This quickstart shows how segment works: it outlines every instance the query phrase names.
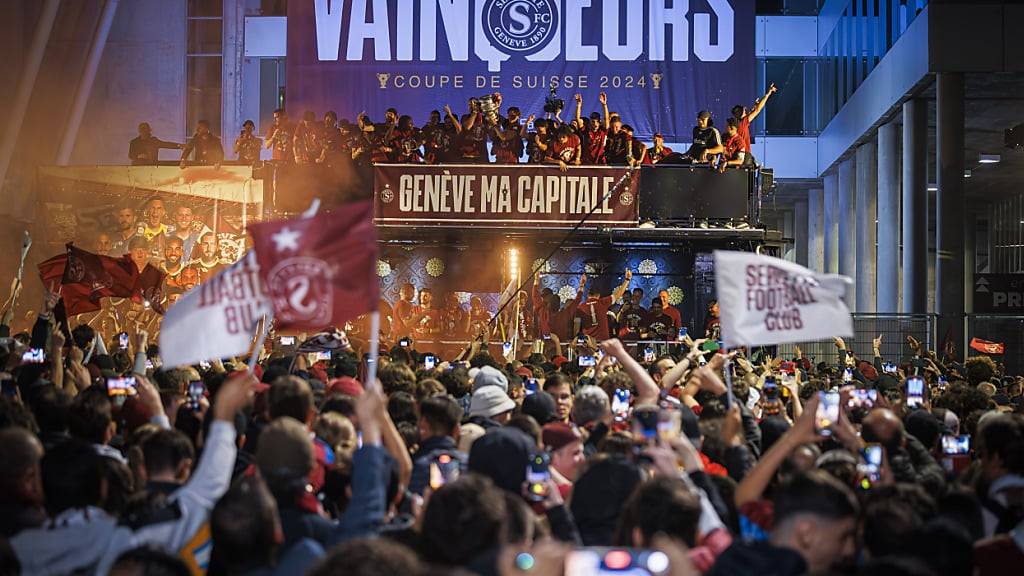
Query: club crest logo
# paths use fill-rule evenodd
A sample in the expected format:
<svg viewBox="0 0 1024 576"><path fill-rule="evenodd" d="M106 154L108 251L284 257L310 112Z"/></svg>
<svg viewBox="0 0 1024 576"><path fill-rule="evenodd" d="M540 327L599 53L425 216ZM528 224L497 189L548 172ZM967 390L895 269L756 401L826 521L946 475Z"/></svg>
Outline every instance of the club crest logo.
<svg viewBox="0 0 1024 576"><path fill-rule="evenodd" d="M540 51L554 38L558 29L558 8L555 0L487 0L483 7L482 14L484 34L494 47L514 54L527 55Z"/></svg>
<svg viewBox="0 0 1024 576"><path fill-rule="evenodd" d="M286 259L278 263L268 274L268 288L274 303L275 314L282 322L291 323L328 322L332 315L333 307L333 298L330 284L331 278L330 270L324 260L301 256Z"/></svg>

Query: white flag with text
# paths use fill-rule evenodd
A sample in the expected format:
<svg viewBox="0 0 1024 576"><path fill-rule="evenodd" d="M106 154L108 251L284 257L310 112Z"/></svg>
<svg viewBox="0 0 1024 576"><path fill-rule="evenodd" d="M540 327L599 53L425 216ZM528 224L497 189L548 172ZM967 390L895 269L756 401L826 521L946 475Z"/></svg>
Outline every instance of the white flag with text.
<svg viewBox="0 0 1024 576"><path fill-rule="evenodd" d="M161 359L166 367L175 367L248 353L259 321L263 315L271 312L271 303L260 281L258 265L254 253L250 251L237 262L183 295L167 312L163 319L159 340Z"/></svg>
<svg viewBox="0 0 1024 576"><path fill-rule="evenodd" d="M776 258L746 252L714 251L716 287L720 312L721 336L726 347L752 346L814 341L828 338L853 336L853 324L849 309L843 299L851 280L846 276L818 274L797 264Z"/></svg>

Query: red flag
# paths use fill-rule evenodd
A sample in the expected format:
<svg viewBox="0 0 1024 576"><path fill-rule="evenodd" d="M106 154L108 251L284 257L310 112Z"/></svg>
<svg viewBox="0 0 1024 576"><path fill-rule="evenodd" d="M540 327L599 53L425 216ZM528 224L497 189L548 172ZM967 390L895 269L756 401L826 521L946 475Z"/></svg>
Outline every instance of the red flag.
<svg viewBox="0 0 1024 576"><path fill-rule="evenodd" d="M253 237L261 278L272 301L277 328L319 329L331 325L343 325L345 321L376 309L379 299L379 279L375 276L378 253L376 230L372 223L372 202L359 202L345 205L329 213L324 213L313 217L256 224L249 227Z"/></svg>
<svg viewBox="0 0 1024 576"><path fill-rule="evenodd" d="M43 284L48 287L62 286L61 295L68 316L100 310L100 299L107 297L131 297L138 275L137 268L128 255L117 258L97 255L77 248L68 243L66 254L56 256L40 263L38 267Z"/></svg>
<svg viewBox="0 0 1024 576"><path fill-rule="evenodd" d="M1003 355L1005 352L1005 347L1004 343L998 343L976 338L972 338L970 345L971 348L985 354L994 355Z"/></svg>
<svg viewBox="0 0 1024 576"><path fill-rule="evenodd" d="M163 315L165 311L162 305L164 298L164 294L163 287L166 274L150 264L147 263L144 269L137 277L132 290L132 300L139 303L147 304L158 314Z"/></svg>

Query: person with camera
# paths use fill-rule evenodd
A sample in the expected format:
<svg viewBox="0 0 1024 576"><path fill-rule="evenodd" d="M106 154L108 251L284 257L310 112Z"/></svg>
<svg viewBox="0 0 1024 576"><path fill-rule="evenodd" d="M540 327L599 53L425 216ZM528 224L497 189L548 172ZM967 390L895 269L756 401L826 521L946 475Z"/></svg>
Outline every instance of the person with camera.
<svg viewBox="0 0 1024 576"><path fill-rule="evenodd" d="M534 164L542 164L549 155L549 151L553 140L553 137L550 129L552 121L545 119L535 119L534 126L535 131L529 134L527 140L527 146L528 162Z"/></svg>
<svg viewBox="0 0 1024 576"><path fill-rule="evenodd" d="M435 110L431 112L429 122L419 130L422 136L424 151L424 159L427 164L438 164L446 162L450 155L455 133L454 125L450 116L446 115L443 122L439 111Z"/></svg>
<svg viewBox="0 0 1024 576"><path fill-rule="evenodd" d="M629 158L631 145L629 136L623 129L623 124L621 118L618 114L612 114L609 118L609 126L605 151L606 164L614 166L625 166L629 164Z"/></svg>
<svg viewBox="0 0 1024 576"><path fill-rule="evenodd" d="M285 109L280 108L273 111L273 122L267 131L265 142L265 147L272 150L272 160L282 162L291 162L293 158L292 151L292 134L294 131L294 127L290 122Z"/></svg>
<svg viewBox="0 0 1024 576"><path fill-rule="evenodd" d="M581 94L576 94L576 123L583 127L580 133L582 142L581 163L585 165L601 165L606 163L605 154L605 147L608 139L609 117L606 94L602 91L598 96L604 113L593 112L585 123L581 118L582 106L582 98Z"/></svg>
<svg viewBox="0 0 1024 576"><path fill-rule="evenodd" d="M243 128L238 138L236 138L234 145L234 151L239 161L249 164L253 164L259 160L259 156L262 145L262 140L254 134L255 126L253 120L246 120L243 124Z"/></svg>
<svg viewBox="0 0 1024 576"><path fill-rule="evenodd" d="M445 106L446 113L452 119L456 132L455 147L457 162L476 164L481 163L489 163L489 159L486 146L487 136L487 129L484 125L484 118L480 111L479 100L472 97L469 101L469 110L467 114L462 115L461 119L455 117L449 106Z"/></svg>

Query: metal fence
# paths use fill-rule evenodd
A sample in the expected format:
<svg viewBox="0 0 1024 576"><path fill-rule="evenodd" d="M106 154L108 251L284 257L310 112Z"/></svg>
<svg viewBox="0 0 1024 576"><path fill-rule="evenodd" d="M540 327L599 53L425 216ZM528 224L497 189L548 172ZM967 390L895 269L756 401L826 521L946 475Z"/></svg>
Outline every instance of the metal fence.
<svg viewBox="0 0 1024 576"><path fill-rule="evenodd" d="M935 349L935 334L936 316L932 314L864 313L853 313L854 337L844 339L848 349L853 351L859 358L870 359L873 353L872 346L873 339L882 335L881 355L889 361L899 361L910 357L911 352L907 344L907 336L913 336L927 349ZM804 343L779 345L777 354L781 357L790 358L794 357L796 345L800 347L804 357L815 363L822 362L834 363L838 359L834 339Z"/></svg>
<svg viewBox="0 0 1024 576"><path fill-rule="evenodd" d="M965 340L968 344L972 338L976 338L1003 343L1005 347L1005 355L993 357L1004 363L1008 374L1024 374L1024 316L998 315L968 314L965 319ZM969 356L976 356L981 354L965 345Z"/></svg>

